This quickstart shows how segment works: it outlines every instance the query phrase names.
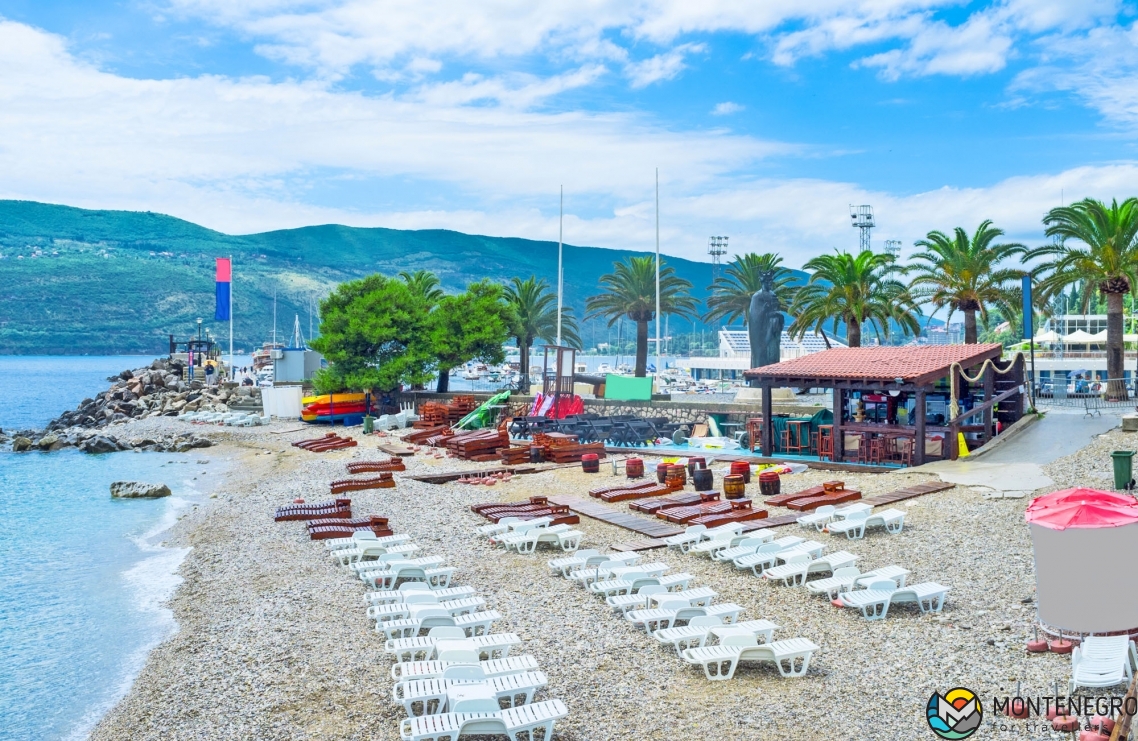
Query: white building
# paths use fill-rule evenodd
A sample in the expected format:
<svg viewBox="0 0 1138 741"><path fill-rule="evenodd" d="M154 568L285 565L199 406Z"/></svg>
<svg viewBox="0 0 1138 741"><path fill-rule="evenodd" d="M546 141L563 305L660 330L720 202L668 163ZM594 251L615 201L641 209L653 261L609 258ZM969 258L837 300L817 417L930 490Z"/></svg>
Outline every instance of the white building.
<svg viewBox="0 0 1138 741"><path fill-rule="evenodd" d="M719 334L719 357L697 357L678 359L677 366L688 371L693 379L742 380L744 371L750 369L750 345L748 332L744 329L720 329ZM827 349L826 341L822 336L815 334L807 334L801 341L793 339L787 332L783 330L780 342L780 361L792 359ZM829 347L846 347L847 345L833 338L829 338Z"/></svg>

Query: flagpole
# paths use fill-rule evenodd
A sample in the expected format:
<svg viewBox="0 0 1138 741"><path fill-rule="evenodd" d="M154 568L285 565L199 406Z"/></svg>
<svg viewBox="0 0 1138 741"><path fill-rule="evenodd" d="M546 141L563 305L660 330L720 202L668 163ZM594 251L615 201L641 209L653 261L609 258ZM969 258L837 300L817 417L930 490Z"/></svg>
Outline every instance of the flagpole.
<svg viewBox="0 0 1138 741"><path fill-rule="evenodd" d="M558 272L557 299L557 332L556 345L562 346L562 318L563 296L563 184L560 189L559 222Z"/></svg>
<svg viewBox="0 0 1138 741"><path fill-rule="evenodd" d="M659 227L659 191L658 170L657 166L656 171L655 222L656 238L655 273L655 303L656 315L655 319L656 341L656 375L659 379L661 372L660 343L661 343L660 326L660 252Z"/></svg>
<svg viewBox="0 0 1138 741"><path fill-rule="evenodd" d="M234 310L232 285L233 287L232 257L230 254L230 271L229 294L229 358L230 382L236 379L234 363L233 334L233 316Z"/></svg>

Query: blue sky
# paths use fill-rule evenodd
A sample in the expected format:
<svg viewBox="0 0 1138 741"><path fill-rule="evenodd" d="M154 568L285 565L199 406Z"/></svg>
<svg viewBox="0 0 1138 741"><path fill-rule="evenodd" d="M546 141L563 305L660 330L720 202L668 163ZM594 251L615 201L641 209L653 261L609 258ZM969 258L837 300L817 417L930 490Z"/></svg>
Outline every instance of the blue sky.
<svg viewBox="0 0 1138 741"><path fill-rule="evenodd" d="M566 187L566 240L574 243L647 249L653 245L653 168L660 167L663 250L695 259L704 255L708 234L729 234L733 250L779 250L793 266L822 251L856 246L848 204L872 203L878 216L874 240L899 239L907 246L931 229L972 228L989 217L1020 241L1039 241L1043 212L1063 200L1137 196L1138 48L1133 7L1112 1L1007 0L992 3L915 0L637 2L633 0L541 0L470 3L459 0L160 0L104 2L0 1L0 195L94 207L160 210L233 233L330 222L556 239L558 185Z"/></svg>

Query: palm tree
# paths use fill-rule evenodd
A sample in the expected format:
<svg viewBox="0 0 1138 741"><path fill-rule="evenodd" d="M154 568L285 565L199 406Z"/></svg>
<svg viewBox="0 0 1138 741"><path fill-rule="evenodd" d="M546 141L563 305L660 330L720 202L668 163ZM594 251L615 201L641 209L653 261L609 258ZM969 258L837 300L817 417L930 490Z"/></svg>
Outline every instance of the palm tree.
<svg viewBox="0 0 1138 741"><path fill-rule="evenodd" d="M655 258L651 256L629 258L627 262L614 263L614 272L600 276L599 282L605 293L588 297L586 305L586 319L598 316L606 316L610 327L624 317L636 323L637 330L635 376L645 378L647 370L648 342L648 324L655 316L656 299ZM697 301L689 295L692 283L676 276L673 268L662 265L660 271L660 312L692 319L696 315Z"/></svg>
<svg viewBox="0 0 1138 741"><path fill-rule="evenodd" d="M439 279L435 274L427 270L422 269L412 272L402 270L399 274L399 278L405 282L412 291L423 298L427 303L428 309L433 309L444 296L444 292L441 288Z"/></svg>
<svg viewBox="0 0 1138 741"><path fill-rule="evenodd" d="M1102 202L1089 198L1067 206L1052 209L1043 220L1047 236L1058 237L1060 241L1028 251L1024 256L1024 261L1042 258L1046 261L1035 270L1045 276L1038 283L1041 301L1045 301L1071 284L1082 282L1086 288L1096 287L1107 303L1107 359L1109 383L1108 392L1112 398L1126 399L1127 391L1123 379L1123 296L1138 285L1138 198L1131 197L1119 204L1116 199L1108 206ZM1092 291L1086 290L1083 295L1084 307L1089 303ZM1070 246L1065 240L1071 240L1076 243Z"/></svg>
<svg viewBox="0 0 1138 741"><path fill-rule="evenodd" d="M807 262L803 269L813 271L807 283L797 289L791 312L795 318L788 332L800 339L810 330L818 332L829 320L836 331L839 321L845 323L847 343L850 347L860 347L862 324L870 321L880 337L888 338L891 323L896 323L904 333L919 333L920 326L916 316L917 307L904 284L890 275L895 269L894 258L887 254L878 254L865 250L856 255L846 252L818 256Z"/></svg>
<svg viewBox="0 0 1138 741"><path fill-rule="evenodd" d="M930 231L925 238L914 243L925 250L912 256L911 260L918 263L907 268L906 272L917 272L910 284L910 291L916 300L931 303L936 309L949 308L946 324L957 310L964 314L965 344L977 343L977 314L987 328L989 317L988 305L997 307L1005 318L1011 318L1019 311L1016 300L1018 288L1012 284L1025 274L1021 270L999 267L1009 257L1027 251L1023 245L1016 243L994 243L1005 232L993 227L991 220L984 220L970 238L963 228L956 227L951 237L940 231Z"/></svg>
<svg viewBox="0 0 1138 741"><path fill-rule="evenodd" d="M787 307L792 303L794 289L789 284L794 278L793 272L782 266L782 258L774 253L747 253L734 259L725 269L726 275L718 277L708 289L711 295L707 300L708 312L701 318L707 323L725 320L728 324L739 319L746 325L752 296L761 289L762 276L766 273L772 273L774 278L774 291L782 306Z"/></svg>
<svg viewBox="0 0 1138 741"><path fill-rule="evenodd" d="M510 332L517 344L520 356L521 393L528 394L530 387L529 353L534 341L540 339L553 344L557 339L557 296L550 289L546 280L532 276L524 280L514 276L505 290L505 298L511 310ZM577 325L571 309L565 308L562 312L562 341L574 347L580 347L580 339L577 332Z"/></svg>

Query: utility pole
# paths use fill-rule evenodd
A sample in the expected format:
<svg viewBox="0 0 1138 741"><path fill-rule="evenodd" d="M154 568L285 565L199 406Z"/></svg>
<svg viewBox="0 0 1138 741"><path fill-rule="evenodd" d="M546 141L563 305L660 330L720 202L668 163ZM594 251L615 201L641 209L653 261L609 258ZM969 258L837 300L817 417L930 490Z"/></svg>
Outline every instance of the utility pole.
<svg viewBox="0 0 1138 741"><path fill-rule="evenodd" d="M562 319L563 297L563 184L560 188L559 215L559 231L558 264L557 307L557 330L556 345L562 346Z"/></svg>
<svg viewBox="0 0 1138 741"><path fill-rule="evenodd" d="M656 253L655 300L656 315L655 319L656 339L656 372L658 376L661 370L660 349L661 338L660 327L660 253L659 230L659 183L657 166L655 175L656 185L655 208Z"/></svg>

